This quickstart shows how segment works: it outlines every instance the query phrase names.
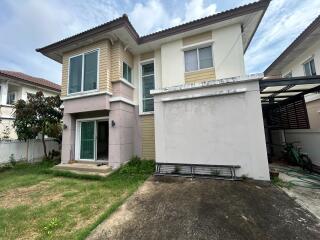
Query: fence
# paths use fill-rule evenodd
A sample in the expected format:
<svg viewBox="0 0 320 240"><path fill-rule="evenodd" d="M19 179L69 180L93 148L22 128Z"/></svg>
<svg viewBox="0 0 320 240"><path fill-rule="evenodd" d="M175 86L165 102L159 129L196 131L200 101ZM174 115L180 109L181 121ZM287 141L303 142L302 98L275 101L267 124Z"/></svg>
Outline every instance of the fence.
<svg viewBox="0 0 320 240"><path fill-rule="evenodd" d="M276 130L272 131L272 135L273 143L276 144L280 144L286 140L286 142L299 142L299 144L298 145L302 147L302 151L307 153L311 159L314 165L320 166L320 129L298 129L296 130ZM280 153L276 152L276 155Z"/></svg>
<svg viewBox="0 0 320 240"><path fill-rule="evenodd" d="M42 143L40 139L32 139L34 140L22 141L15 140L5 141L0 141L0 164L6 163L10 161L11 155L12 155L15 161L23 161L34 162L38 161L42 159L44 155L43 151L43 147ZM59 151L59 143L57 142L53 139L46 139L47 152L52 151L52 150Z"/></svg>

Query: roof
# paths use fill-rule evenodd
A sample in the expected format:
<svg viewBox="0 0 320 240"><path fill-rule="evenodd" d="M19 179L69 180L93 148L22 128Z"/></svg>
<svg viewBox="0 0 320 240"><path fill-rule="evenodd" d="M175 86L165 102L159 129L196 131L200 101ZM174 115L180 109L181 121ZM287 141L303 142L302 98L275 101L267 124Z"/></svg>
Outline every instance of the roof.
<svg viewBox="0 0 320 240"><path fill-rule="evenodd" d="M281 54L264 72L265 75L275 75L271 73L274 72L277 66L278 66L286 60L289 59L294 59L294 57L290 57L290 56L296 48L304 43L312 33L316 30L320 30L319 25L320 27L320 14L300 35L284 50ZM301 54L301 52L297 51L297 54ZM313 42L310 39L311 43ZM317 37L315 36L315 38L319 38Z"/></svg>
<svg viewBox="0 0 320 240"><path fill-rule="evenodd" d="M235 17L240 16L256 11L262 10L263 12L262 17L271 0L260 0L260 1L241 6L233 9L222 12L206 17L186 23L170 28L147 35L140 37L130 22L127 15L125 13L123 16L93 28L62 40L44 47L36 49L36 51L43 53L56 49L64 45L70 44L76 41L81 40L102 32L111 31L123 27L127 29L131 36L136 42L138 44L142 44L181 33L212 24L224 21ZM254 34L250 37L252 38Z"/></svg>
<svg viewBox="0 0 320 240"><path fill-rule="evenodd" d="M310 93L318 92L320 89L320 75L313 76L306 76L287 78L264 78L259 81L261 97L262 104L269 104L280 103L291 102L298 98L306 95Z"/></svg>
<svg viewBox="0 0 320 240"><path fill-rule="evenodd" d="M62 91L61 90L61 86L45 79L31 76L23 73L14 71L0 70L0 76L6 77L12 79L29 83L51 90L58 92Z"/></svg>

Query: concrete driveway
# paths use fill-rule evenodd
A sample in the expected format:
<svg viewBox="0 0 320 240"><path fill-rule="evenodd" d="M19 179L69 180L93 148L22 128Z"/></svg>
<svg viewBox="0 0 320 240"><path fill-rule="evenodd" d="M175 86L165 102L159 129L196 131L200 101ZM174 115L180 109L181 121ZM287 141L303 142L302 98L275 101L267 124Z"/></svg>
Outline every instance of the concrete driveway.
<svg viewBox="0 0 320 240"><path fill-rule="evenodd" d="M205 179L192 179L168 177L152 177L117 211L91 234L88 239L137 239L141 240L160 239L246 239L305 239L320 239L320 229L319 220L301 207L281 190L267 183L252 181L229 181Z"/></svg>

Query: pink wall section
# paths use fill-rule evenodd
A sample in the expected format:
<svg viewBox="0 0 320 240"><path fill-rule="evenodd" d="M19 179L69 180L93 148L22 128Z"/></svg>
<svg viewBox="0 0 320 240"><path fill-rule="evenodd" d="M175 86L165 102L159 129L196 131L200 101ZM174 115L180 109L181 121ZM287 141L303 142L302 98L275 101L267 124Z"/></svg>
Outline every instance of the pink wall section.
<svg viewBox="0 0 320 240"><path fill-rule="evenodd" d="M106 110L110 109L110 96L106 94L101 94L103 95L97 95L78 98L74 99L64 100L64 113L77 113L95 111L102 110Z"/></svg>
<svg viewBox="0 0 320 240"><path fill-rule="evenodd" d="M107 119L109 116L109 151L108 164L113 168L117 168L122 164L130 160L133 155L141 156L141 140L139 122L138 107L119 100L110 102L111 96L103 94L105 95L99 95L67 100L64 101L64 113L63 122L67 127L63 130L62 151L61 163L68 163L72 160L77 160L75 154L76 122L77 118L89 118L105 116ZM133 88L120 81L118 81L113 83L113 88L112 97L120 97L132 102L133 96ZM111 125L114 120L115 126Z"/></svg>
<svg viewBox="0 0 320 240"><path fill-rule="evenodd" d="M112 91L113 97L123 97L127 99L132 101L133 99L133 87L129 86L129 85L124 83L121 81L115 81L117 82L113 82L112 87ZM123 81L125 81L124 79Z"/></svg>

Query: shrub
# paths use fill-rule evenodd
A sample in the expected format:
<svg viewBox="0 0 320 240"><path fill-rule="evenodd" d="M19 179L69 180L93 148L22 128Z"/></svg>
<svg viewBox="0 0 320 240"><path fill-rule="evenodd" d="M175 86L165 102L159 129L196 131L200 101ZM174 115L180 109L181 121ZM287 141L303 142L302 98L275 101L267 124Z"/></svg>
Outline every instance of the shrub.
<svg viewBox="0 0 320 240"><path fill-rule="evenodd" d="M121 175L122 174L150 174L154 172L155 168L155 162L151 160L142 160L138 157L137 156L133 156L129 162L125 165L121 167L119 171Z"/></svg>

